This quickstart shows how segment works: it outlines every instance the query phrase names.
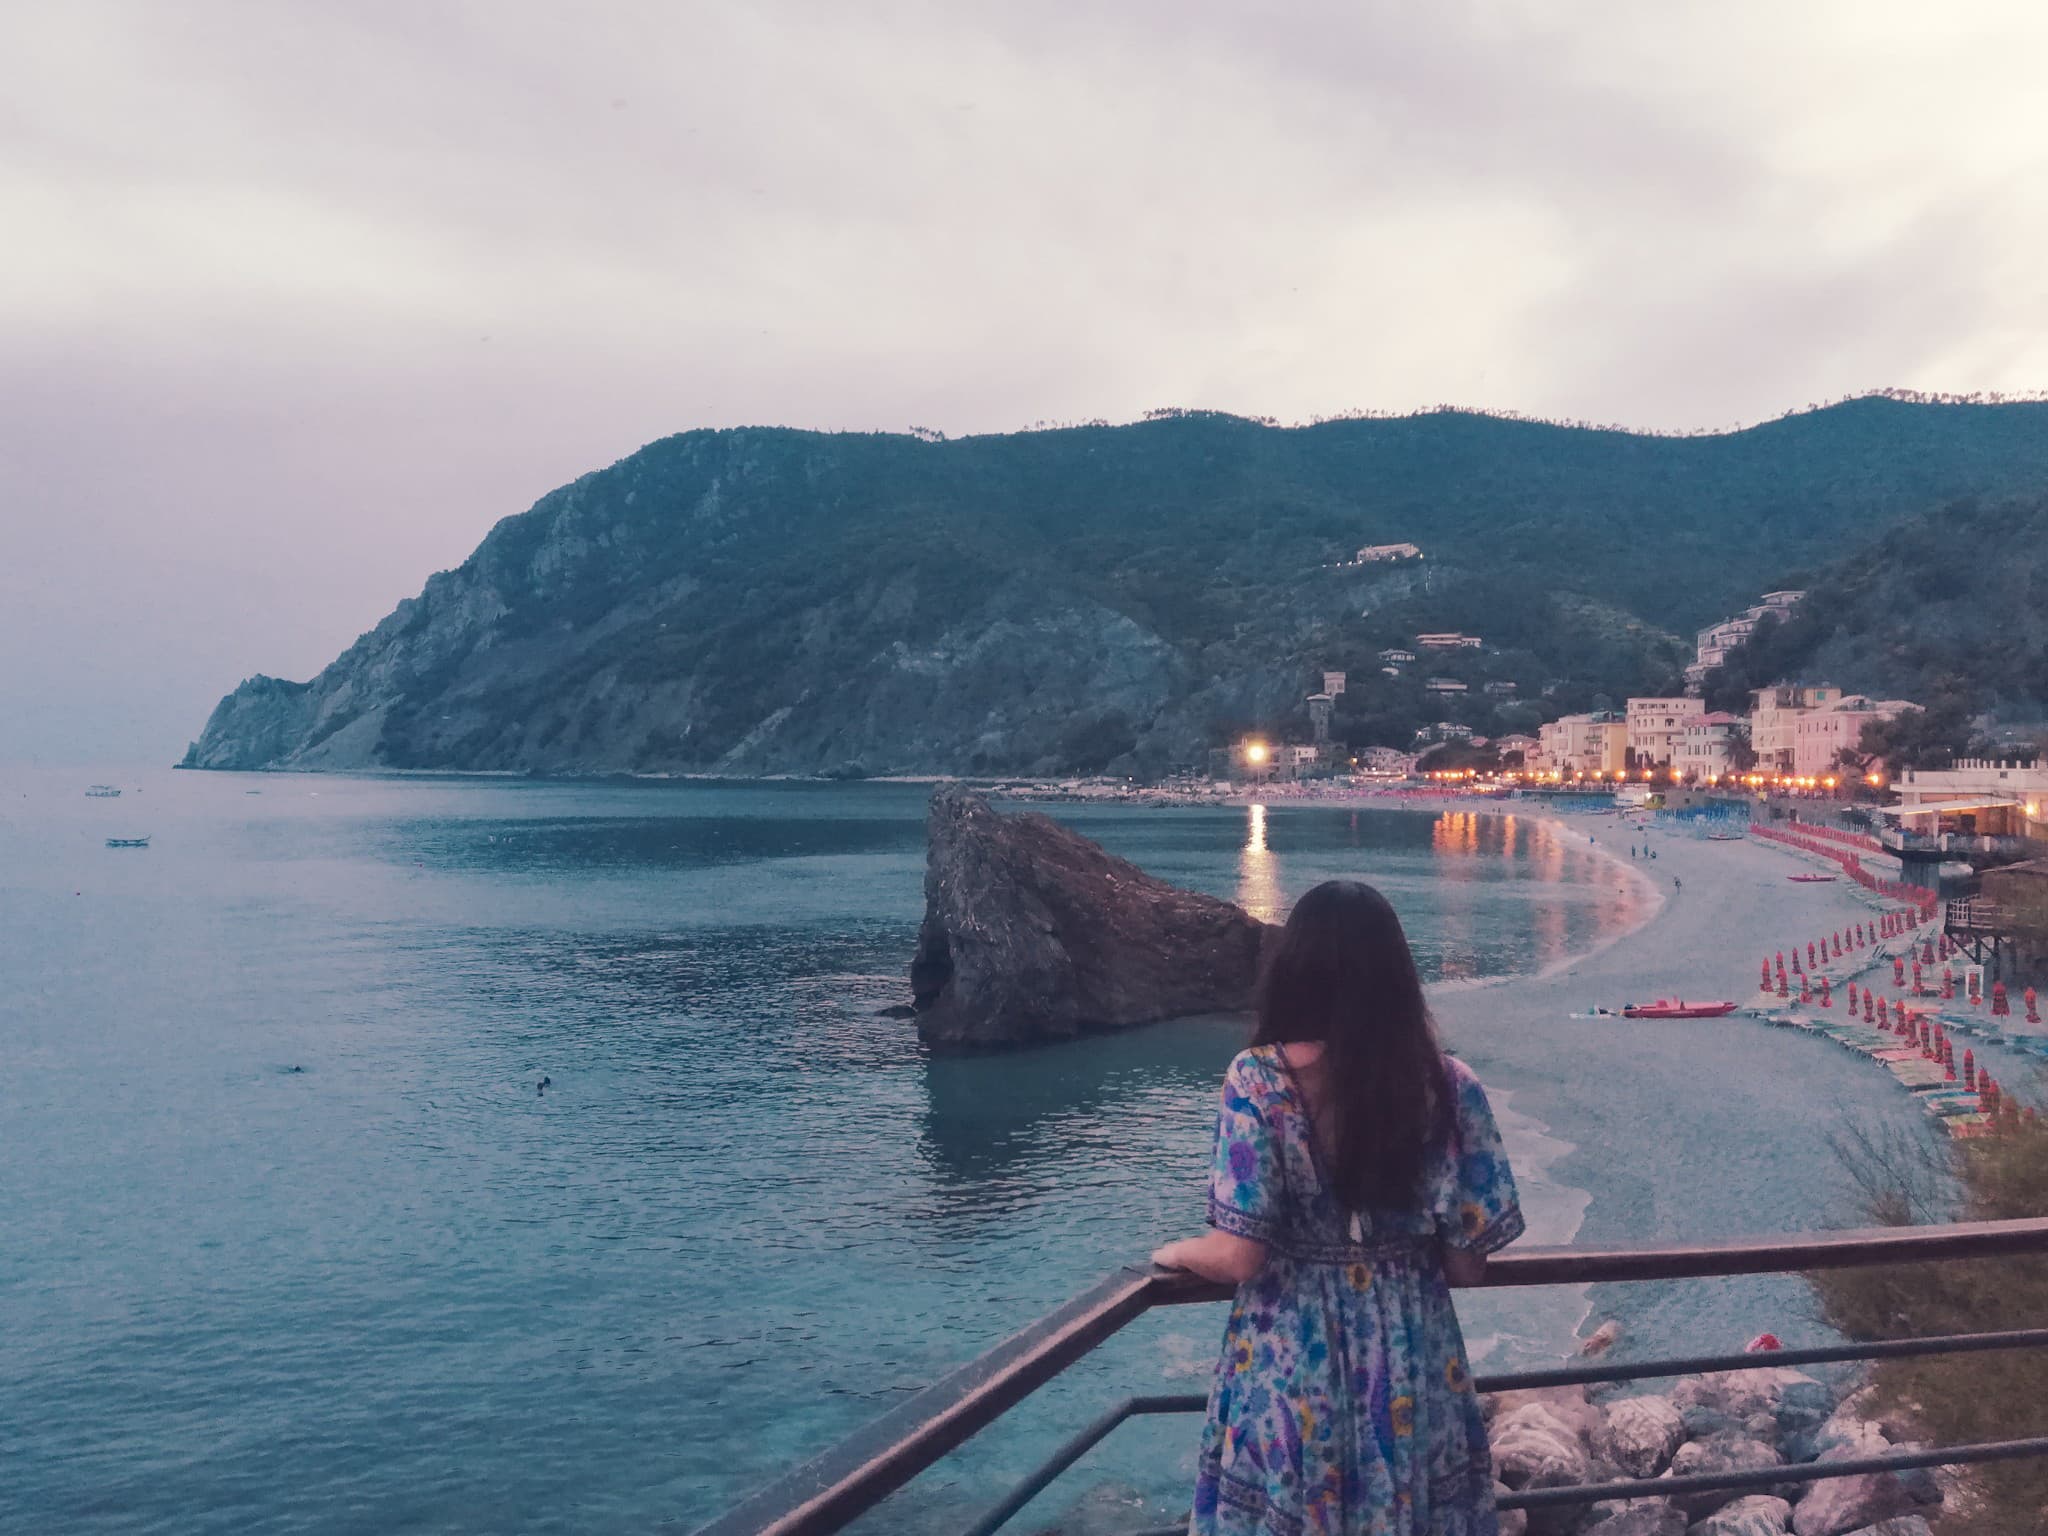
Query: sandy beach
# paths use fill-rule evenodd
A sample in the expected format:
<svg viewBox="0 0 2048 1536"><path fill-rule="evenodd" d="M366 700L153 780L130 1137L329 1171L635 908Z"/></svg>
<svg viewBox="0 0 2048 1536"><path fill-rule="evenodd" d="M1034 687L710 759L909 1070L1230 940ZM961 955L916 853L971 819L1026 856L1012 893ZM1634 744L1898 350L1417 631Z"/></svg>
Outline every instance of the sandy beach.
<svg viewBox="0 0 2048 1536"><path fill-rule="evenodd" d="M1637 1021L1588 1013L1665 996L1759 1002L1758 958L1871 917L1886 905L1848 881L1801 885L1786 877L1816 865L1767 843L1709 841L1682 830L1641 830L1616 814L1552 812L1565 837L1585 840L1614 857L1616 882L1648 880L1661 900L1644 924L1607 946L1532 978L1437 990L1433 997L1448 1043L1486 1075L1515 1084L1511 1106L1542 1121L1552 1134L1584 1149L1561 1159L1553 1176L1600 1192L1570 1240L1578 1244L1671 1242L1859 1223L1832 1139L1851 1126L1891 1126L1933 1139L1935 1125L1886 1071L1826 1039L1739 1014L1721 1020ZM1638 1332L1680 1332L1666 1308L1707 1319L1736 1344L1765 1328L1803 1332L1815 1326L1810 1295L1796 1277L1607 1287L1589 1298L1595 1319L1615 1314ZM2016 1083L2027 1073L2023 1059L1994 1050L1978 1054ZM1455 807L1502 813L1509 805L1478 800ZM1648 842L1657 858L1631 861L1628 847Z"/></svg>

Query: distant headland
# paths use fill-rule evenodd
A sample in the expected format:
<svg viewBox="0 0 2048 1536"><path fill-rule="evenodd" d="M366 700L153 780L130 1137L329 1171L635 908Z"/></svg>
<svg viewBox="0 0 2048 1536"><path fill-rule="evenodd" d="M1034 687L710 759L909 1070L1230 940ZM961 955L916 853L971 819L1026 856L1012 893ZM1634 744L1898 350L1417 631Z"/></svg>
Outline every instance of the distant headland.
<svg viewBox="0 0 2048 1536"><path fill-rule="evenodd" d="M1534 735L1545 721L1681 691L1698 631L1778 587L1810 591L1799 655L1776 658L1871 696L1923 698L1960 684L2006 707L2048 709L2048 613L2034 581L2048 516L2048 404L1865 397L1732 433L1658 436L1457 411L1335 418L1291 429L1209 412L1164 412L1142 422L940 440L936 434L828 434L767 427L680 433L575 481L497 525L462 566L436 575L309 682L252 677L220 702L183 767L544 773L1119 775L1155 779L1253 731L1298 735L1324 670L1349 676L1327 728L1354 749L1407 746L1419 725L1447 719L1483 736ZM1417 668L1380 657L1440 634L1484 636L1483 644ZM1413 550L1427 557L1359 559L1360 550Z"/></svg>

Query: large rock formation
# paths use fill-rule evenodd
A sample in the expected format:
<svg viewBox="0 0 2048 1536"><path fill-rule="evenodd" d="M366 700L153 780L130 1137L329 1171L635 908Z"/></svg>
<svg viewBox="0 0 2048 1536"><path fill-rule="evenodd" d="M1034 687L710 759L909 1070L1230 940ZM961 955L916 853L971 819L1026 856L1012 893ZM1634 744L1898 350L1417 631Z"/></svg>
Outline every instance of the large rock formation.
<svg viewBox="0 0 2048 1536"><path fill-rule="evenodd" d="M1230 904L1164 883L1041 814L998 815L979 794L949 785L931 800L925 916L910 974L920 1035L936 1047L996 1047L1059 1039L1201 1012L1240 1010L1250 1005L1264 945L1277 930Z"/></svg>

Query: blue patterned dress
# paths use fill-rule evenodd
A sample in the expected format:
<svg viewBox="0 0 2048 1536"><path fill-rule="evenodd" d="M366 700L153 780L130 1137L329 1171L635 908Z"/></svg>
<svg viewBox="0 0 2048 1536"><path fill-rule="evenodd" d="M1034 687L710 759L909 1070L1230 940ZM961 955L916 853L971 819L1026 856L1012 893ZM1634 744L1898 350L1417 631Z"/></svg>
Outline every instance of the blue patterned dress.
<svg viewBox="0 0 2048 1536"><path fill-rule="evenodd" d="M1293 1076L1272 1046L1237 1055L1225 1079L1209 1199L1209 1224L1268 1246L1266 1265L1236 1293L1209 1405L1190 1530L1196 1536L1497 1536L1488 1445L1437 1243L1490 1254L1524 1230L1515 1187L1485 1092L1469 1068L1447 1057L1456 1098L1453 1136L1426 1176L1418 1209L1347 1214L1323 1177L1310 1116Z"/></svg>

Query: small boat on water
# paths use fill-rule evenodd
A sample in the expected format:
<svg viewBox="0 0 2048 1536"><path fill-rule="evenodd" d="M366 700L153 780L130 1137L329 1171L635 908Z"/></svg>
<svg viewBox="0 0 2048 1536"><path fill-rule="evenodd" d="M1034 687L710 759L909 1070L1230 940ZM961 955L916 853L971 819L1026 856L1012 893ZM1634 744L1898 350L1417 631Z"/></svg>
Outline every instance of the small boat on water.
<svg viewBox="0 0 2048 1536"><path fill-rule="evenodd" d="M1707 834L1706 840L1717 841L1740 841L1744 839L1741 834L1721 832Z"/></svg>
<svg viewBox="0 0 2048 1536"><path fill-rule="evenodd" d="M148 835L137 838L106 838L105 843L106 847L114 849L131 848L149 848L151 839Z"/></svg>
<svg viewBox="0 0 2048 1536"><path fill-rule="evenodd" d="M1827 883L1836 881L1838 877L1834 875L1815 873L1788 874L1787 879L1795 883Z"/></svg>
<svg viewBox="0 0 2048 1536"><path fill-rule="evenodd" d="M84 794L88 797L95 798L119 798L123 792L120 788L103 784L97 784L88 787Z"/></svg>
<svg viewBox="0 0 2048 1536"><path fill-rule="evenodd" d="M1648 1005L1628 1004L1622 1010L1622 1017L1634 1019L1700 1019L1725 1017L1739 1006L1737 1002L1724 1000L1690 1003L1675 999L1658 999L1655 1003Z"/></svg>

